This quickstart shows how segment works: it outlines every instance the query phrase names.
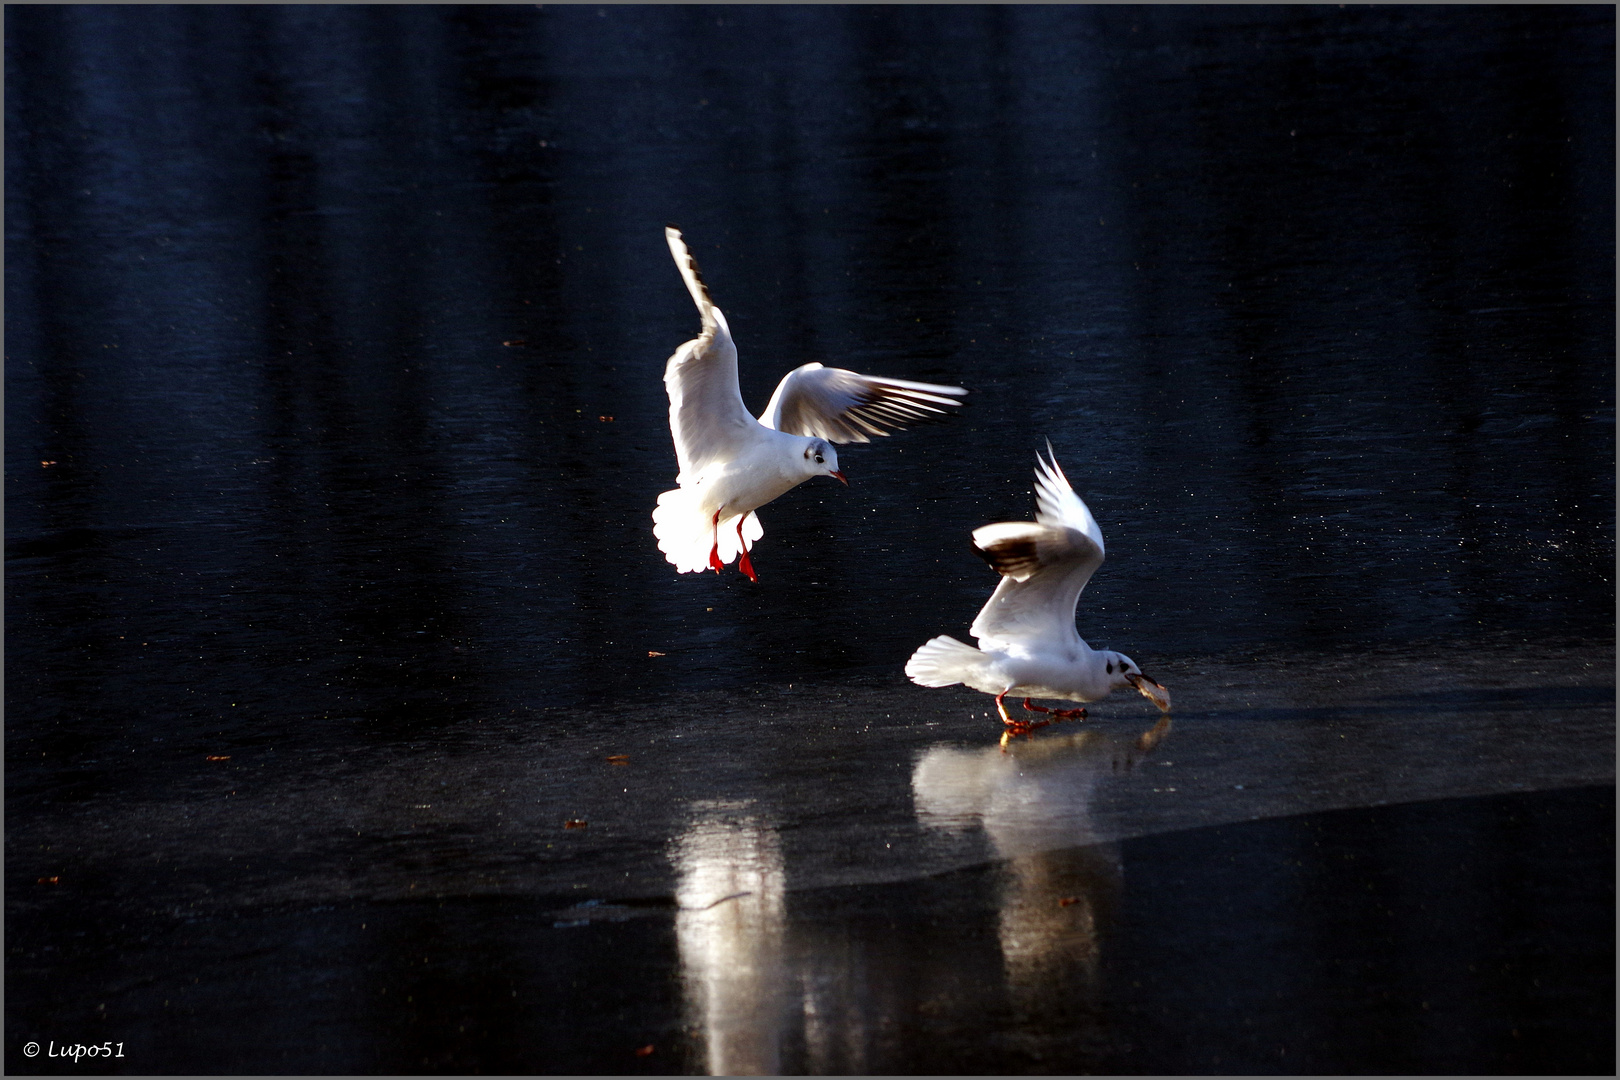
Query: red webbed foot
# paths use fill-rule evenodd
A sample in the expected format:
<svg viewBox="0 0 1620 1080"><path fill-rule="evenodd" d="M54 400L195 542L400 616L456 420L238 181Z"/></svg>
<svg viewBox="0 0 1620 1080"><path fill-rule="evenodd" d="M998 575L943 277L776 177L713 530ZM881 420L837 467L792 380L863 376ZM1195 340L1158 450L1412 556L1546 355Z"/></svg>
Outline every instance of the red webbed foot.
<svg viewBox="0 0 1620 1080"><path fill-rule="evenodd" d="M1033 721L1015 720L1006 712L1004 701L1007 690L996 696L996 705L1006 727L1000 741L1001 748L1004 753L1009 740L1021 735L1032 739L1032 731L1052 724L1052 720ZM1026 698L1023 706L1031 712L1052 713L1049 709L1034 705Z"/></svg>
<svg viewBox="0 0 1620 1080"><path fill-rule="evenodd" d="M1008 721L1000 741L1001 748L1004 753L1009 741L1021 735L1032 739L1034 731L1052 724L1053 720L1044 720L1040 721Z"/></svg>

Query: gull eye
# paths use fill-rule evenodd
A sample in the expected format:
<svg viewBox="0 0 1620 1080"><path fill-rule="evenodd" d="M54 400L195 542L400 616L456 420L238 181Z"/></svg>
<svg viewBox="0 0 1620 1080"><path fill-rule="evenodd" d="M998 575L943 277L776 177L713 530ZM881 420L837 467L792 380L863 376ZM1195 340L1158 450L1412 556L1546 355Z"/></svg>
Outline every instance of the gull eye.
<svg viewBox="0 0 1620 1080"><path fill-rule="evenodd" d="M818 454L815 458L816 463L824 463L824 459L823 456Z"/></svg>

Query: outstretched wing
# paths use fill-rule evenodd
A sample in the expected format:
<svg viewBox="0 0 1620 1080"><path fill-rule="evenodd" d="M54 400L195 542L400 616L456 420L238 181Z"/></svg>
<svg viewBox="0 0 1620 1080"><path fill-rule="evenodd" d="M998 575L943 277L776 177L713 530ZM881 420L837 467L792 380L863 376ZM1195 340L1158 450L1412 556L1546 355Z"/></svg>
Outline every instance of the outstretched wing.
<svg viewBox="0 0 1620 1080"><path fill-rule="evenodd" d="M1037 502L1035 519L1037 523L1069 528L1080 532L1095 544L1100 560L1105 546L1101 531L1089 509L1075 492L1057 463L1051 444L1047 439L1048 461L1042 461L1038 453L1035 491Z"/></svg>
<svg viewBox="0 0 1620 1080"><path fill-rule="evenodd" d="M682 484L695 479L710 462L734 459L759 427L741 400L737 371L737 354L725 318L713 302L679 230L669 225L665 231L670 251L700 313L702 333L698 337L681 345L668 360L664 379L670 402L670 422Z"/></svg>
<svg viewBox="0 0 1620 1080"><path fill-rule="evenodd" d="M962 388L862 375L852 371L810 363L793 370L780 382L759 422L784 433L823 438L836 443L866 443L872 435L884 435L916 423L939 418L961 403L955 399L968 392Z"/></svg>
<svg viewBox="0 0 1620 1080"><path fill-rule="evenodd" d="M1102 534L1089 510L1069 484L1054 458L1044 462L1038 457L1036 488L1037 510L1035 522L1004 522L985 526L973 532L974 549L1004 577L970 628L982 647L1006 646L1033 640L1079 642L1074 620L1078 597L1105 557Z"/></svg>

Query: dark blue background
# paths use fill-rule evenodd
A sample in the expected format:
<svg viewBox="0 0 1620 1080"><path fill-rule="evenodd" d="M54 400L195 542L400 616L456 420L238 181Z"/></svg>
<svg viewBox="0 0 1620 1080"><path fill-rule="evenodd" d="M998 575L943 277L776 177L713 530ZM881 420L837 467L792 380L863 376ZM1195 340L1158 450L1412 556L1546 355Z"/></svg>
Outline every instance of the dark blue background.
<svg viewBox="0 0 1620 1080"><path fill-rule="evenodd" d="M12 6L6 7L6 781L12 835L72 807L167 795L185 763L265 748L341 754L470 734L481 720L563 726L569 707L792 682L894 681L915 646L938 632L962 636L995 580L967 546L971 528L1029 515L1032 457L1046 437L1107 535L1109 559L1080 604L1081 634L1143 664L1285 654L1612 644L1614 621L1614 13L1612 7L850 7ZM674 482L662 364L698 323L661 236L665 221L680 223L739 342L744 400L758 410L783 372L809 360L971 388L963 416L841 454L851 488L813 481L761 510L760 580L674 574L650 535L655 496ZM11 932L37 857L7 845ZM228 896L237 870L221 865L208 886Z"/></svg>
<svg viewBox="0 0 1620 1080"><path fill-rule="evenodd" d="M1578 9L553 8L20 8L7 13L7 520L12 723L31 734L52 710L118 712L133 696L174 724L239 709L426 719L483 708L900 664L931 633L963 631L994 581L966 547L973 526L1028 515L1032 453L1047 435L1105 530L1111 557L1081 606L1088 638L1150 657L1288 642L1320 647L1494 631L1569 637L1613 631L1613 77L1609 11ZM846 453L853 488L809 483L762 513L761 584L673 575L650 539L650 506L674 478L661 365L697 323L661 239L664 220L681 223L740 342L744 398L757 409L786 369L813 358L892 375L958 381L974 390L967 417ZM649 648L679 658L649 669Z"/></svg>

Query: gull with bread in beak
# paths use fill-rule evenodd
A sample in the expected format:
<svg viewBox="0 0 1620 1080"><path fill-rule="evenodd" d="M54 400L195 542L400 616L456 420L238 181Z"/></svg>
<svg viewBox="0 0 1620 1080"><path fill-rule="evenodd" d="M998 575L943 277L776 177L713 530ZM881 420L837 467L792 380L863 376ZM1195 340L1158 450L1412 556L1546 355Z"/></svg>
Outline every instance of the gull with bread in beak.
<svg viewBox="0 0 1620 1080"><path fill-rule="evenodd" d="M1076 632L1075 613L1080 593L1104 559L1104 540L1096 521L1059 468L1048 441L1049 462L1037 456L1036 484L1037 510L1034 522L1003 522L983 526L972 533L974 549L1003 577L969 630L978 641L977 648L948 636L938 636L917 649L904 670L915 683L934 688L960 683L993 696L1005 727L1000 744L1061 719L1085 719L1086 708L1055 710L1032 704L1034 698L1089 702L1100 700L1117 688L1129 686L1150 699L1167 715L1170 710L1169 692L1120 652L1092 649ZM1024 697L1023 709L1052 717L1038 721L1011 718L1003 701L1009 693Z"/></svg>

